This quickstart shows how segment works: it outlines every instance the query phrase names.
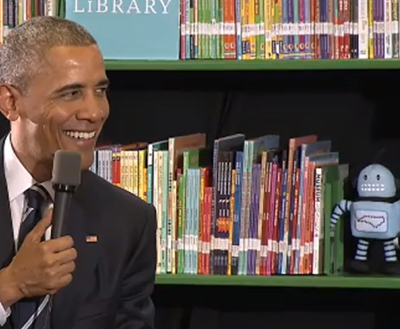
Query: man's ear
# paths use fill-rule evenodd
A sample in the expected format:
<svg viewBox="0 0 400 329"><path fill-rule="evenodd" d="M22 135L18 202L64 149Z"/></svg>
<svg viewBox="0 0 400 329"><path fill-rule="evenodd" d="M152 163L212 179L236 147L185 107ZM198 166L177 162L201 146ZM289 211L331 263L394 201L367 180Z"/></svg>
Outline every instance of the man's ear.
<svg viewBox="0 0 400 329"><path fill-rule="evenodd" d="M10 85L6 84L1 84L0 87L0 110L3 115L11 122L17 120L19 117L17 102L19 94L18 90L14 87Z"/></svg>

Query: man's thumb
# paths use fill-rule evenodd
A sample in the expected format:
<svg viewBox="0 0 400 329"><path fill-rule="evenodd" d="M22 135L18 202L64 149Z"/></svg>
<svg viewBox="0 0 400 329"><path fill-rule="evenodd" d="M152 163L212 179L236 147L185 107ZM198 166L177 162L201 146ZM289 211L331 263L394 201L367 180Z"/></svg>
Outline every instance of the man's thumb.
<svg viewBox="0 0 400 329"><path fill-rule="evenodd" d="M47 229L51 225L52 221L53 213L53 207L51 206L48 210L46 214L36 225L29 234L30 235L32 240L35 242L39 243L44 235Z"/></svg>

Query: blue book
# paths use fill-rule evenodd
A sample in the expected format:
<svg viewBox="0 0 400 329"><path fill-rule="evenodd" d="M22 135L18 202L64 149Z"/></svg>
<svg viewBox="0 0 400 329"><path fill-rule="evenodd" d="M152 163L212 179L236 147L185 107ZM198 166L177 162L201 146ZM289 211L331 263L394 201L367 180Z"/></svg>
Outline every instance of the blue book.
<svg viewBox="0 0 400 329"><path fill-rule="evenodd" d="M179 60L179 55L180 25L179 12L179 0L150 0L146 1L130 0L116 0L112 1L106 0L93 1L83 0L67 0L65 18L78 23L86 28L96 39L105 60Z"/></svg>

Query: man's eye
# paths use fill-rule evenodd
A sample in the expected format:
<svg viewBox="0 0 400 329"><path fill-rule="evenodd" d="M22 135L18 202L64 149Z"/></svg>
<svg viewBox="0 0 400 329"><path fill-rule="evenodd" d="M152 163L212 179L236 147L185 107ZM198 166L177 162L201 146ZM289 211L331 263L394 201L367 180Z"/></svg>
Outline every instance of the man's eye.
<svg viewBox="0 0 400 329"><path fill-rule="evenodd" d="M71 91L63 94L62 97L66 99L71 99L75 98L79 96L81 92L78 90L73 90L75 91Z"/></svg>
<svg viewBox="0 0 400 329"><path fill-rule="evenodd" d="M102 95L106 94L108 92L109 88L107 87L104 87L96 89L96 93Z"/></svg>

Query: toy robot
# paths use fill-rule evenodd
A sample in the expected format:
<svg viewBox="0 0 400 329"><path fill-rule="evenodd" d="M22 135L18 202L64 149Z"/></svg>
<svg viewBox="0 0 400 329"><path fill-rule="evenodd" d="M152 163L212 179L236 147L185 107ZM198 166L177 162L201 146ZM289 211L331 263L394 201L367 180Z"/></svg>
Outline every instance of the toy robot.
<svg viewBox="0 0 400 329"><path fill-rule="evenodd" d="M369 273L369 267L367 263L369 243L375 240L382 240L386 263L385 272L389 274L400 274L400 266L397 260L395 245L398 236L400 232L400 202L396 195L397 188L395 179L392 173L385 167L379 164L372 164L362 169L358 176L357 186L358 199L354 201L342 200L334 207L330 220L331 230L333 230L341 215L350 211L351 232L354 237L358 239L357 248L354 260L352 260L351 265L352 269L358 272Z"/></svg>

